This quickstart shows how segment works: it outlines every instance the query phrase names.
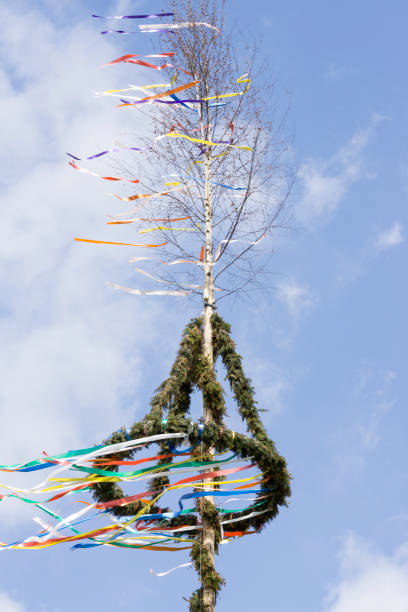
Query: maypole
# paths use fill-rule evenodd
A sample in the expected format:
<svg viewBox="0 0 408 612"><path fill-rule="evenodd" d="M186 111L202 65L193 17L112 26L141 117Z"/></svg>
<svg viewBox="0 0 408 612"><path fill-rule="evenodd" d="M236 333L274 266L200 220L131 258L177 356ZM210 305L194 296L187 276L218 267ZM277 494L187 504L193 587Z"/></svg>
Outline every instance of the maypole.
<svg viewBox="0 0 408 612"><path fill-rule="evenodd" d="M119 99L121 109L144 111L156 132L147 144L136 142L84 156L69 154L71 168L132 189L143 187L138 193L107 194L134 208L110 216L108 226L139 228L137 238L107 241L94 238L76 238L77 242L132 247L137 254L130 259L136 274L160 284L159 289L128 287L115 283L107 284L134 296L198 297L202 314L187 324L169 376L158 388L143 419L113 433L102 444L1 468L7 472L50 471L48 478L27 489L0 485L5 490L0 499L15 497L47 514L40 533L10 544L2 543L2 548L35 549L70 542L77 549L102 546L173 552L190 550L191 560L157 576L191 564L197 571L200 586L189 599L191 612L214 612L217 596L224 580L215 570L214 559L220 545L258 532L276 516L290 494L290 479L284 458L278 454L261 421L251 382L245 374L228 327L216 310L216 294L225 297L251 282L254 269L251 257L257 253L259 242L270 237L286 202L287 190L282 189L283 164L276 173L279 145L276 128L266 119L260 127L265 106L252 86L249 71L240 74L228 40L223 40L223 1L178 0L167 13L113 16L92 15L96 20L122 20L126 23L143 20L136 30L105 29L101 35L142 34L163 34L165 48L145 55L130 52L103 65L110 66L122 63L165 73L169 81L106 91L101 94ZM118 161L121 176L110 176L82 165L120 151L143 156L153 169L149 180ZM220 359L247 434L231 431L224 421L225 408L223 390L216 377L215 362ZM86 495L92 492L94 502L64 517L52 509L52 503L70 495ZM189 416L191 393L196 387L202 392L203 418L195 423ZM141 492L130 494L121 489L131 483L140 483ZM231 272L239 261L238 286ZM153 445L160 445L153 455L144 456ZM85 521L92 521L86 531L80 530ZM179 493L177 506L169 494ZM149 233L159 238L144 241ZM165 20L151 25L148 19ZM180 74L187 81L180 84Z"/></svg>

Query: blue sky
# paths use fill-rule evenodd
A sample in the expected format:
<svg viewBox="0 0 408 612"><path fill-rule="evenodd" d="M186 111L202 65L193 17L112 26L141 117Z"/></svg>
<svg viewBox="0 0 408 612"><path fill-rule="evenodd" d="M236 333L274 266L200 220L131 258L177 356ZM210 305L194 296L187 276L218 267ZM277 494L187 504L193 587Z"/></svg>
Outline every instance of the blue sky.
<svg viewBox="0 0 408 612"><path fill-rule="evenodd" d="M407 7L402 1L329 3L322 0L272 2L229 0L226 14L261 39L263 52L270 57L281 98L291 100L286 129L294 136L291 154L300 174L291 200L293 229L277 241L271 268L271 295L258 297L256 306L234 300L220 306L220 314L230 322L247 371L255 385L269 431L294 476L291 503L261 535L225 546L216 564L228 581L216 609L291 612L408 612L408 515L406 441L406 327L407 294L405 278L408 181L406 51ZM73 235L95 235L100 226L105 187L74 174L66 165L64 151L91 151L143 128L132 113L132 124L92 95L107 85L106 76L95 68L131 43L100 37L89 13L121 14L129 10L160 11L150 2L26 2L17 0L3 9L0 79L3 134L1 203L2 209L0 336L2 463L27 460L45 451L54 452L93 443L144 414L153 391L167 373L185 323L198 312L191 303L146 300L110 291L104 281L121 279L128 252L80 248L72 243ZM196 582L189 568L160 579L150 575L149 568L160 570L174 566L174 559L152 553L110 550L73 551L61 546L36 552L6 551L1 556L0 605L2 612L62 612L70 610L158 609L166 602L170 609L181 609ZM10 501L0 505L1 541L10 541L35 525L26 511ZM124 71L110 72L109 85L123 85Z"/></svg>

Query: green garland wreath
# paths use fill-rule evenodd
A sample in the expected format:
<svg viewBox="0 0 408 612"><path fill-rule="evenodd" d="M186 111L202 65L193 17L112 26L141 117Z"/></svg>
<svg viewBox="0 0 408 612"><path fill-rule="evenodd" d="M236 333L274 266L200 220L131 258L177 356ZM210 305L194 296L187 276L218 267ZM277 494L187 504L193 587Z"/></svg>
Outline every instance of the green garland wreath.
<svg viewBox="0 0 408 612"><path fill-rule="evenodd" d="M230 336L230 326L216 313L212 316L214 361L220 356L226 370L226 375L242 418L246 425L250 436L233 432L224 425L225 405L222 388L216 379L215 372L203 355L203 318L193 319L185 328L179 350L169 376L159 387L151 401L151 410L142 421L135 422L129 430L122 429L112 434L104 443L109 444L160 434L166 431L170 433L184 432L192 446L200 442L205 453L213 447L218 453L230 449L242 458L250 457L255 460L264 477L262 488L267 489L267 496L253 505L262 504L262 514L239 520L239 528L243 531L251 527L258 531L278 514L279 506L287 505L287 499L290 495L290 479L285 460L276 450L274 443L269 439L259 416L251 381L244 375L241 356L236 352L235 345ZM217 594L225 580L216 571L206 549L202 546L198 533L191 551L191 557L203 584L211 586ZM188 419L191 394L195 386L202 391L204 401L213 414L214 421L203 426ZM92 485L94 498L99 502L107 502L123 498L125 494L117 483L103 482ZM203 497L196 502L203 519L214 527L216 538L216 553L221 536L220 524L217 510ZM112 508L111 512L117 516L134 516L143 508L143 502L137 502ZM199 612L202 608L202 591L200 587L189 599L191 612ZM185 524L194 525L198 523L195 516L182 516L167 521L170 527ZM149 486L150 491L160 491L170 481L164 474L151 480ZM117 459L132 458L136 450L119 452ZM169 442L160 443L162 454L170 453ZM224 514L225 519L238 518L248 513ZM166 463L168 459L158 460L157 467ZM158 512L158 507L151 507L150 512Z"/></svg>

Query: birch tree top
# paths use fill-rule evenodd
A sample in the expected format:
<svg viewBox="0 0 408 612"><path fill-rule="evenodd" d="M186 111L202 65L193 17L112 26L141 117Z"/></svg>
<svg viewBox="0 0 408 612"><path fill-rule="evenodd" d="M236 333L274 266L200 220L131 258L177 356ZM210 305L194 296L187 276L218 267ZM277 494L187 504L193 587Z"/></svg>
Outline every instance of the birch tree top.
<svg viewBox="0 0 408 612"><path fill-rule="evenodd" d="M127 148L138 151L137 162L110 157L119 176L102 178L121 181L126 192L112 194L127 204L127 209L114 214L108 222L117 231L111 242L121 244L120 226L131 224L137 237L130 245L140 246L142 252L130 260L135 266L135 286L127 289L113 282L114 287L138 294L147 292L139 289L144 279L150 279L147 293L177 295L202 295L204 291L203 272L213 295L203 300L217 301L235 292L253 287L273 248L274 230L285 224L284 211L293 178L287 159L288 146L282 135L282 113L278 119L268 63L258 60L256 44L248 44L238 31L225 32L223 13L224 2L183 1L171 3L172 17L162 18L160 23L139 25L143 34L152 34L157 52L142 58L135 54L127 54L113 60L106 65L123 63L140 66L149 74L154 69L162 75L156 83L147 75L145 87L132 86L102 93L112 96L123 112L141 114L152 130L152 136ZM74 168L83 170L77 156L71 163Z"/></svg>

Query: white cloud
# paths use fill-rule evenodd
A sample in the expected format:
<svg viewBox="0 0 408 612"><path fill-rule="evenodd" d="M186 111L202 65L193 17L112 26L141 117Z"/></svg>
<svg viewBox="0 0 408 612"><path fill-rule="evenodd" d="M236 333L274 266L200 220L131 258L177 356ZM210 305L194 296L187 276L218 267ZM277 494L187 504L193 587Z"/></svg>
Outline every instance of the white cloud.
<svg viewBox="0 0 408 612"><path fill-rule="evenodd" d="M261 408L267 410L269 415L274 416L281 414L285 406L285 394L290 390L291 386L287 376L276 364L270 363L266 363L265 361L253 356L250 361L251 365L251 380L253 380L255 387L257 400Z"/></svg>
<svg viewBox="0 0 408 612"><path fill-rule="evenodd" d="M371 236L357 251L352 252L346 251L342 253L337 274L337 281L340 286L344 286L349 284L355 282L364 275L375 260L378 257L386 250L394 246L397 246L404 241L403 228L401 222L395 222L392 226L387 229L377 233L375 237Z"/></svg>
<svg viewBox="0 0 408 612"><path fill-rule="evenodd" d="M4 592L0 592L0 608L1 612L24 612L25 608L22 604L12 599L8 594Z"/></svg>
<svg viewBox="0 0 408 612"><path fill-rule="evenodd" d="M394 612L408 612L408 544L401 546L394 554L388 555L371 550L367 543L350 533L346 540L340 555L340 578L338 583L331 588L324 608L326 612L383 612L387 610Z"/></svg>
<svg viewBox="0 0 408 612"><path fill-rule="evenodd" d="M299 284L298 282L293 279L279 281L276 288L278 299L285 304L291 317L297 321L300 317L311 309L315 303L315 298L311 291L307 286Z"/></svg>
<svg viewBox="0 0 408 612"><path fill-rule="evenodd" d="M399 222L395 222L389 229L385 230L380 233L375 241L375 248L379 250L387 249L391 247L396 246L402 243L404 239L403 234L403 225Z"/></svg>
<svg viewBox="0 0 408 612"><path fill-rule="evenodd" d="M380 430L382 421L385 415L394 406L394 401L392 398L392 385L397 377L397 373L391 370L380 371L376 371L371 367L366 364L361 369L359 379L355 388L355 394L357 402L368 407L364 422L357 426L356 430L359 436L362 451L368 451L374 449L378 444L380 440Z"/></svg>
<svg viewBox="0 0 408 612"><path fill-rule="evenodd" d="M374 113L367 128L359 130L353 135L349 142L326 161L310 159L303 164L299 171L299 176L301 183L302 195L295 209L295 215L298 221L306 226L311 226L318 220L330 215L338 206L340 202L346 195L352 184L364 177L363 154L370 139L373 135L379 122L387 118Z"/></svg>
<svg viewBox="0 0 408 612"><path fill-rule="evenodd" d="M127 261L134 251L122 248L81 245L73 242L75 236L124 241L134 237L130 229L114 233L104 225L104 215L119 209L117 201L104 195L109 190L104 182L75 172L66 163L64 151L89 154L110 146L115 138L134 146L146 123L137 112L122 113L109 98L95 98L92 92L146 79L146 72L135 70L130 78L123 66L113 70L96 68L101 64L120 55L122 50L112 38L98 36L93 24L70 22L69 26L51 22L47 13L35 8L28 2L18 0L3 7L3 18L8 25L0 34L2 96L0 100L0 113L8 119L3 122L3 143L0 153L3 187L0 197L2 215L0 321L0 370L3 376L0 391L0 416L2 427L2 463L25 460L45 449L54 452L98 441L115 428L131 422L148 408L138 403L146 347L159 347L169 332L168 302L149 302L114 292L105 286L105 281L115 281L137 285ZM106 169L110 162L106 157L101 166L89 165L92 170ZM138 154L129 153L133 165L137 164ZM160 381L152 380L152 391Z"/></svg>
<svg viewBox="0 0 408 612"><path fill-rule="evenodd" d="M391 370L380 370L368 364L364 364L356 371L356 379L349 402L350 418L336 432L329 443L335 452L336 477L340 479L346 479L358 477L366 465L368 460L375 452L381 442L383 425L386 415L395 407L394 383L398 373Z"/></svg>

